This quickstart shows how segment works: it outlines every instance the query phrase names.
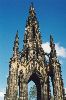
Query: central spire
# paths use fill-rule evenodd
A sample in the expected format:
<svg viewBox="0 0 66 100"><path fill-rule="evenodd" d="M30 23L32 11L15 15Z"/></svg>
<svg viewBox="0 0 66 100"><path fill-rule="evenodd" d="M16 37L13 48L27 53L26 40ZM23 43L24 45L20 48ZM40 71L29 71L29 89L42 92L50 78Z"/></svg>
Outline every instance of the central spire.
<svg viewBox="0 0 66 100"><path fill-rule="evenodd" d="M33 4L34 3L31 3L29 11L29 15L26 23L25 32L24 39L24 43L28 43L28 39L30 43L31 42L35 42L33 41L37 42L35 41L40 42L41 45L41 37L39 28L39 24L36 16L35 10Z"/></svg>
<svg viewBox="0 0 66 100"><path fill-rule="evenodd" d="M24 51L23 53L25 54L25 55L28 60L28 58L33 58L34 57L38 58L39 55L41 55L40 52L42 50L42 53L43 53L43 50L42 47L41 47L42 41L41 41L41 34L39 29L39 24L36 16L35 10L32 2L31 5L30 4L29 15L26 23L26 27L25 27L25 34L24 34L24 48L23 51ZM28 56L29 55L29 57ZM25 52L25 53L24 52Z"/></svg>

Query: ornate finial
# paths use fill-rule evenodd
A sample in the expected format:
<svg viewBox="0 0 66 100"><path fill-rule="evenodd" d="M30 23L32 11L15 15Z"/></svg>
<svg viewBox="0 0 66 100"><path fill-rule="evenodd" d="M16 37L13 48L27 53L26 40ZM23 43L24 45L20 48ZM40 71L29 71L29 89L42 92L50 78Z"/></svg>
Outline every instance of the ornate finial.
<svg viewBox="0 0 66 100"><path fill-rule="evenodd" d="M34 6L33 5L33 1L30 6L29 12L32 17L35 15Z"/></svg>
<svg viewBox="0 0 66 100"><path fill-rule="evenodd" d="M34 10L34 6L32 1L31 3L30 8L30 10Z"/></svg>
<svg viewBox="0 0 66 100"><path fill-rule="evenodd" d="M50 41L51 53L53 57L56 57L56 53L55 46L52 35L50 35Z"/></svg>
<svg viewBox="0 0 66 100"><path fill-rule="evenodd" d="M54 45L54 43L52 35L50 35L50 47L52 48Z"/></svg>
<svg viewBox="0 0 66 100"><path fill-rule="evenodd" d="M16 33L18 36L18 29Z"/></svg>
<svg viewBox="0 0 66 100"><path fill-rule="evenodd" d="M53 42L53 38L51 34L50 37L50 42Z"/></svg>
<svg viewBox="0 0 66 100"><path fill-rule="evenodd" d="M18 36L18 31L17 29L15 40L15 44L19 44L18 41L19 37Z"/></svg>
<svg viewBox="0 0 66 100"><path fill-rule="evenodd" d="M19 46L18 39L19 39L18 34L18 30L17 30L15 38L13 51L14 51L14 55L17 55L18 49L18 44Z"/></svg>

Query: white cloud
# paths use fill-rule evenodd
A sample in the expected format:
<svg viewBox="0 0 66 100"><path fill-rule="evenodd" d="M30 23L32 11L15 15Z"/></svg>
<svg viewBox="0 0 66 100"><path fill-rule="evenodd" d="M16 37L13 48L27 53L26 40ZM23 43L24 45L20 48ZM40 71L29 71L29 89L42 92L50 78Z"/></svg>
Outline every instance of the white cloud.
<svg viewBox="0 0 66 100"><path fill-rule="evenodd" d="M59 45L59 43L56 44L57 55L61 57L66 58L66 48L63 47Z"/></svg>
<svg viewBox="0 0 66 100"><path fill-rule="evenodd" d="M0 91L0 97L3 97L4 96L4 92Z"/></svg>
<svg viewBox="0 0 66 100"><path fill-rule="evenodd" d="M64 58L66 58L66 48L65 48L61 46L60 45L59 43L55 43L56 53L57 51L57 56ZM50 49L51 51L49 42L45 42L47 43L43 43L42 46L42 47L46 53L50 53Z"/></svg>
<svg viewBox="0 0 66 100"><path fill-rule="evenodd" d="M0 100L4 100L4 92L2 91L0 91Z"/></svg>
<svg viewBox="0 0 66 100"><path fill-rule="evenodd" d="M43 43L42 46L43 50L47 53L50 53L50 49L51 51L49 42L45 42L47 43Z"/></svg>

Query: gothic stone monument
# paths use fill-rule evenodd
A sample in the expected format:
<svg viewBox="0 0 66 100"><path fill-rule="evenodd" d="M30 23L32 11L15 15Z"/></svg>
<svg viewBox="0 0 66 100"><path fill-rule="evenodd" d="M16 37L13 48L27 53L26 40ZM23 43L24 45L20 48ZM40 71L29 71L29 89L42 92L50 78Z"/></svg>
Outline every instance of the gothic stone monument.
<svg viewBox="0 0 66 100"><path fill-rule="evenodd" d="M49 54L45 53L42 47L41 34L40 35L39 25L33 5L31 5L29 11L29 15L26 24L24 36L24 43L23 48L21 52L19 52L19 44L18 39L19 41L18 35L18 31L17 31L14 43L13 53L13 57L10 59L9 70L9 75L7 79L7 82L6 93L4 97L4 100L28 100L28 84L31 80L36 84L37 90L37 100L50 100L51 96L50 84L50 80L49 79L51 78L53 89L54 100L64 100L64 90L63 81L61 73L61 65L57 57L55 46L52 36L50 36L50 46L51 50ZM49 62L47 62L46 56L48 56L49 60Z"/></svg>

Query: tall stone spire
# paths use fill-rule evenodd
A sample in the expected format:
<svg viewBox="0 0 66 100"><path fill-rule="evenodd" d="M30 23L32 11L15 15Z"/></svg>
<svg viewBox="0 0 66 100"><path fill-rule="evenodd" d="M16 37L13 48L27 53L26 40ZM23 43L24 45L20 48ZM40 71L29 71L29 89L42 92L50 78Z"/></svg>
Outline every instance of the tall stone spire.
<svg viewBox="0 0 66 100"><path fill-rule="evenodd" d="M50 64L49 63L50 67L50 75L52 82L53 88L54 100L64 100L64 90L63 81L61 73L61 64L60 64L58 59L57 56L55 46L53 39L53 38L50 34L50 45L51 49L50 56L50 62L49 60Z"/></svg>
<svg viewBox="0 0 66 100"><path fill-rule="evenodd" d="M38 39L38 41L42 41L41 40L40 32L39 28L39 24L36 16L35 10L33 6L33 5L32 3L29 10L29 14L26 24L24 38L24 43L28 43L29 40L29 42L33 41L31 42L36 41L37 41L36 39Z"/></svg>
<svg viewBox="0 0 66 100"><path fill-rule="evenodd" d="M29 15L27 21L26 21L25 34L24 34L24 52L23 52L25 54L25 57L28 59L28 58L33 58L33 57L38 58L39 55L42 55L39 52L41 51L43 53L43 50L42 47L41 47L42 41L41 41L41 35L40 34L39 24L36 16L35 10L32 2L29 10ZM28 57L29 54L29 57ZM25 52L25 53L24 52Z"/></svg>
<svg viewBox="0 0 66 100"><path fill-rule="evenodd" d="M16 33L14 44L13 51L13 55L11 59L10 58L9 67L9 75L7 79L8 81L7 80L7 85L5 97L5 100L19 100L17 99L18 97L17 98L18 92L18 62L19 64L18 59L18 48L19 50L18 45L19 45L18 40L19 39L18 36L18 30Z"/></svg>

